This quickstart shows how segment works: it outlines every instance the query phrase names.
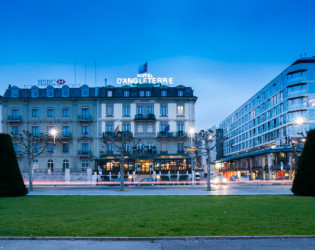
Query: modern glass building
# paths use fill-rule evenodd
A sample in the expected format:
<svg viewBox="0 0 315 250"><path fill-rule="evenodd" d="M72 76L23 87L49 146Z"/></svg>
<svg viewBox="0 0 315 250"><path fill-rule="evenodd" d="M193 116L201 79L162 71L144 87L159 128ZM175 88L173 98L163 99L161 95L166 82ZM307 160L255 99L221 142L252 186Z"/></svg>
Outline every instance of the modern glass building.
<svg viewBox="0 0 315 250"><path fill-rule="evenodd" d="M307 131L311 129L315 129L315 56L298 59L224 120L220 124L217 133L219 141L221 137L229 138L217 146L217 157L216 168L228 178L232 176L246 177L252 179L291 179L294 175L294 171L299 152L301 152Z"/></svg>

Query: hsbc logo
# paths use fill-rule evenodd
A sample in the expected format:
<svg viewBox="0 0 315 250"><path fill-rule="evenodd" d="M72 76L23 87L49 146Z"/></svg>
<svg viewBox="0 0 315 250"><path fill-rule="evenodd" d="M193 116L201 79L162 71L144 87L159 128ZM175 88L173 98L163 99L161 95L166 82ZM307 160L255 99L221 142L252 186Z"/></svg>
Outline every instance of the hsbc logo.
<svg viewBox="0 0 315 250"><path fill-rule="evenodd" d="M60 79L56 81L57 83L57 84L61 85L65 84L65 80L61 79Z"/></svg>
<svg viewBox="0 0 315 250"><path fill-rule="evenodd" d="M63 79L57 79L59 80L53 79L49 80L45 79L46 80L38 80L38 86L46 86L53 85L51 86L59 85L63 85L67 82Z"/></svg>

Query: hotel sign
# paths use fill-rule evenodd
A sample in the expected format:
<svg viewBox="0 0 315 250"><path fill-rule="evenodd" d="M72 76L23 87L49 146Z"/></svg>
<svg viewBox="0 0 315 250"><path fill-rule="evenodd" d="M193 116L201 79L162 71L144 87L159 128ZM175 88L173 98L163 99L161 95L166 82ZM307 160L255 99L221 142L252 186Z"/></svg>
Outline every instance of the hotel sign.
<svg viewBox="0 0 315 250"><path fill-rule="evenodd" d="M37 85L40 86L47 86L51 85L53 86L64 85L66 81L63 79L50 79L52 80L46 79L42 79L44 80L38 80Z"/></svg>
<svg viewBox="0 0 315 250"><path fill-rule="evenodd" d="M148 73L145 73L141 74L137 74L137 77L131 78L117 78L117 84L121 85L134 84L173 84L173 78L157 77L153 77L153 75Z"/></svg>

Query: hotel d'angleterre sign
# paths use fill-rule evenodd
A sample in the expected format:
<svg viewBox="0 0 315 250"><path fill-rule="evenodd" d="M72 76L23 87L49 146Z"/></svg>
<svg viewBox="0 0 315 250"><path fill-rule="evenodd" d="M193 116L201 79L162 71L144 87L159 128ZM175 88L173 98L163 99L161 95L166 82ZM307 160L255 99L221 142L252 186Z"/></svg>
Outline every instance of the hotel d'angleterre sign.
<svg viewBox="0 0 315 250"><path fill-rule="evenodd" d="M173 84L173 78L157 77L153 77L153 75L149 73L145 73L141 74L137 74L137 77L129 78L117 78L117 84L121 85L134 84Z"/></svg>

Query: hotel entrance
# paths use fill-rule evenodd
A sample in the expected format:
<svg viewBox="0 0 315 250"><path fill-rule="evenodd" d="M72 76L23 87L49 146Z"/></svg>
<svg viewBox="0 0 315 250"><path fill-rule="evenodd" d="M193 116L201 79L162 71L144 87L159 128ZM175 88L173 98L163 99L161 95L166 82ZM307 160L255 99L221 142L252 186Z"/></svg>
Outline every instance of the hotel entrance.
<svg viewBox="0 0 315 250"><path fill-rule="evenodd" d="M136 163L136 173L139 174L152 174L154 169L154 162L150 160L136 160L135 165Z"/></svg>

